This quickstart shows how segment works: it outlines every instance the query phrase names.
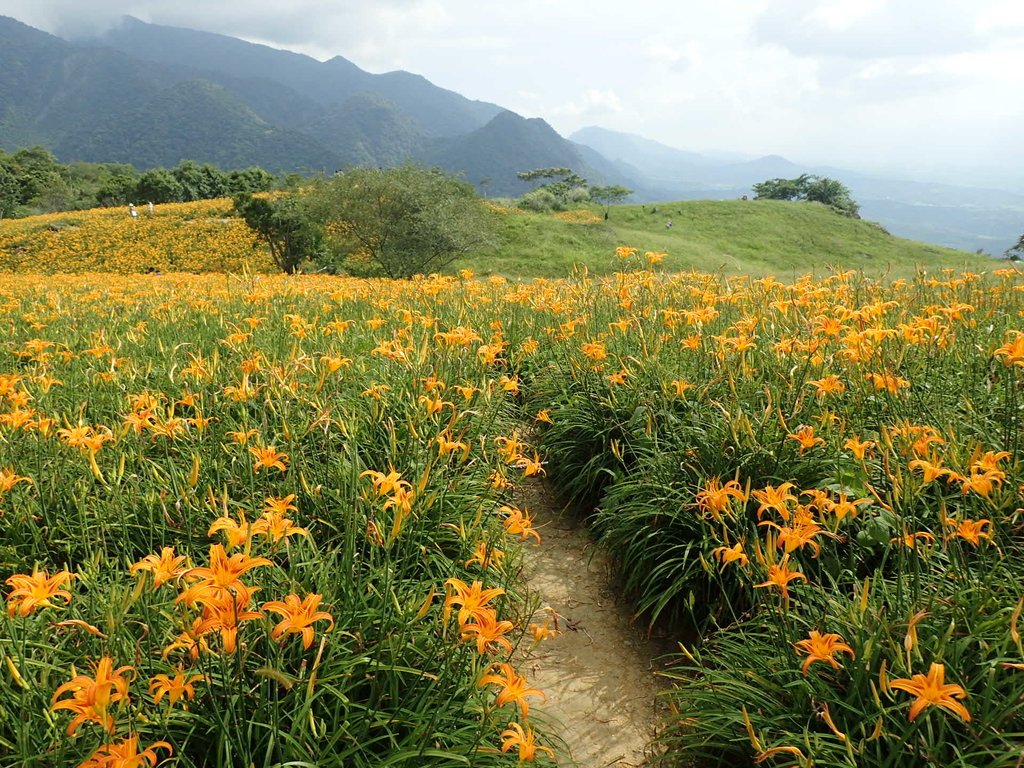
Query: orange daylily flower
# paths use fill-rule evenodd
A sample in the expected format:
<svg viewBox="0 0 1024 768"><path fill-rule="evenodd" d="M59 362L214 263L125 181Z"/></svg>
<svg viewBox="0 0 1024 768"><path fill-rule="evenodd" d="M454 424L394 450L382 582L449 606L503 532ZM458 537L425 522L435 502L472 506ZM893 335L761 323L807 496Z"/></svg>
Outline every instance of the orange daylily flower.
<svg viewBox="0 0 1024 768"><path fill-rule="evenodd" d="M742 543L739 542L731 547L721 546L712 550L712 556L720 560L723 566L727 565L733 562L739 562L739 566L746 566L749 561L748 556L743 552Z"/></svg>
<svg viewBox="0 0 1024 768"><path fill-rule="evenodd" d="M822 438L815 435L813 426L800 426L795 433L787 434L787 437L798 442L800 446L800 455L804 454L806 451L814 448L819 445L824 445L826 441Z"/></svg>
<svg viewBox="0 0 1024 768"><path fill-rule="evenodd" d="M788 605L790 595L788 584L795 579L801 580L805 582L808 580L804 574L798 571L789 569L788 564L789 556L785 554L779 563L769 565L768 570L768 580L762 583L755 585L755 588L771 587L775 587L779 588L784 600L785 605Z"/></svg>
<svg viewBox="0 0 1024 768"><path fill-rule="evenodd" d="M529 705L526 700L526 696L538 696L545 700L545 694L539 689L529 687L526 678L518 674L511 664L504 662L498 665L500 674L489 673L483 676L477 686L495 685L501 688L496 698L496 706L501 707L511 702L519 705L523 720L528 718Z"/></svg>
<svg viewBox="0 0 1024 768"><path fill-rule="evenodd" d="M25 618L38 608L52 607L51 598L59 597L69 604L72 597L70 592L60 588L76 576L65 569L48 577L45 571L34 570L31 575L14 574L4 582L14 588L7 596L7 611L10 616L18 615Z"/></svg>
<svg viewBox="0 0 1024 768"><path fill-rule="evenodd" d="M408 481L402 480L402 474L392 470L387 474L371 470L366 470L360 474L360 478L365 477L370 477L374 492L379 496L385 496L391 494L397 489L402 488L410 489L411 485Z"/></svg>
<svg viewBox="0 0 1024 768"><path fill-rule="evenodd" d="M768 484L763 490L752 490L751 494L756 501L760 502L757 512L759 520L765 511L773 510L779 514L782 519L788 521L790 517L788 502L796 502L798 498L789 492L796 486L790 482L785 482L777 487Z"/></svg>
<svg viewBox="0 0 1024 768"><path fill-rule="evenodd" d="M531 535L539 544L541 540L540 534L533 527L532 517L527 513L514 507L506 505L502 505L497 511L508 516L502 521L506 532L510 535L520 535L525 542Z"/></svg>
<svg viewBox="0 0 1024 768"><path fill-rule="evenodd" d="M512 622L505 620L498 620L494 610L482 610L479 615L476 623L471 622L463 624L460 629L462 640L467 640L475 636L477 651L481 656L493 650L492 646L499 646L509 653L513 650L511 643L504 635L514 628Z"/></svg>
<svg viewBox="0 0 1024 768"><path fill-rule="evenodd" d="M220 593L203 598L203 611L202 620L196 629L200 635L215 631L220 631L223 648L226 653L234 653L237 649L237 635L241 622L254 620L263 618L263 614L257 611L248 610L250 594L238 595Z"/></svg>
<svg viewBox="0 0 1024 768"><path fill-rule="evenodd" d="M842 667L834 657L838 653L845 653L855 659L855 654L850 646L845 643L840 635L833 633L822 634L815 630L811 630L807 639L796 642L794 646L798 652L808 654L802 665L802 671L805 676L811 664L816 661L828 662L835 670Z"/></svg>
<svg viewBox="0 0 1024 768"><path fill-rule="evenodd" d="M867 453L875 447L875 442L870 440L862 441L856 436L846 440L843 447L852 452L857 459L864 460Z"/></svg>
<svg viewBox="0 0 1024 768"><path fill-rule="evenodd" d="M1024 333L1018 331L1014 331L1014 337L993 351L993 356L1001 359L1004 365L1008 367L1015 366L1024 366Z"/></svg>
<svg viewBox="0 0 1024 768"><path fill-rule="evenodd" d="M919 542L930 543L935 541L935 536L929 532L925 531L920 531L916 532L905 532L903 536L890 539L891 542L899 542L909 549L916 549Z"/></svg>
<svg viewBox="0 0 1024 768"><path fill-rule="evenodd" d="M520 455L511 465L522 470L525 477L529 477L536 476L541 477L547 474L543 467L544 462L541 461L538 453L534 451L533 459Z"/></svg>
<svg viewBox="0 0 1024 768"><path fill-rule="evenodd" d="M445 604L445 614L446 620L451 611L452 606L459 606L458 623L463 624L472 619L477 619L485 613L493 611L489 605L490 601L506 592L501 588L495 588L483 589L481 581L473 581L469 587L458 578L449 578L445 583L453 592L446 597Z"/></svg>
<svg viewBox="0 0 1024 768"><path fill-rule="evenodd" d="M811 380L807 382L808 386L815 386L815 397L820 400L832 394L841 394L845 391L846 387L837 374L831 374L819 380Z"/></svg>
<svg viewBox="0 0 1024 768"><path fill-rule="evenodd" d="M114 669L111 657L103 657L95 666L95 676L78 675L68 682L58 687L52 698L51 711L68 710L76 714L67 728L67 735L73 735L79 726L86 722L95 722L100 724L110 733L114 733L114 717L107 712L110 705L119 701L127 701L129 680L123 674L134 670L131 666L124 666ZM71 698L58 701L60 697L70 692Z"/></svg>
<svg viewBox="0 0 1024 768"><path fill-rule="evenodd" d="M16 475L10 467L5 469L0 469L0 495L10 492L17 483L26 483L31 484L32 480L28 477Z"/></svg>
<svg viewBox="0 0 1024 768"><path fill-rule="evenodd" d="M534 731L530 727L524 728L516 722L509 722L509 728L501 733L502 742L501 752L508 752L514 747L518 748L518 757L520 762L535 761L538 751L546 752L554 760L555 754L551 748L536 744Z"/></svg>
<svg viewBox="0 0 1024 768"><path fill-rule="evenodd" d="M251 525L251 535L261 535L269 538L274 542L278 542L291 536L300 535L309 538L309 531L297 525L282 513L278 511L266 511L261 519L254 521Z"/></svg>
<svg viewBox="0 0 1024 768"><path fill-rule="evenodd" d="M944 664L932 662L927 675L915 674L909 679L903 678L891 680L888 687L909 693L917 697L910 708L908 719L912 722L926 707L934 705L958 715L966 722L972 721L970 714L964 705L956 700L968 697L966 692L960 685L944 683Z"/></svg>
<svg viewBox="0 0 1024 768"><path fill-rule="evenodd" d="M746 500L746 495L740 486L738 480L730 480L723 484L719 477L708 479L703 487L696 493L695 498L698 509L709 514L717 521L721 522L723 513L729 510L733 499L741 501Z"/></svg>
<svg viewBox="0 0 1024 768"><path fill-rule="evenodd" d="M489 569L492 565L499 566L504 556L504 552L501 550L489 545L485 542L479 542L476 546L472 557L466 560L464 564L467 568L474 563L479 564L481 568L485 570Z"/></svg>
<svg viewBox="0 0 1024 768"><path fill-rule="evenodd" d="M929 461L922 459L915 459L909 462L908 466L912 471L920 469L923 473L922 482L926 485L950 473L948 469L943 467L941 458L933 457L933 461Z"/></svg>
<svg viewBox="0 0 1024 768"><path fill-rule="evenodd" d="M121 742L111 743L102 746L89 758L77 768L147 768L155 768L159 760L155 750L159 749L166 750L169 755L174 751L167 741L157 741L142 751L138 751L138 736L133 734Z"/></svg>
<svg viewBox="0 0 1024 768"><path fill-rule="evenodd" d="M329 629L333 628L334 622L333 617L328 612L318 610L322 598L320 594L311 593L301 599L295 594L287 595L283 601L271 601L263 604L263 610L281 615L282 621L272 630L271 637L277 641L282 635L291 633L302 634L303 648L308 650L314 639L314 629L311 625L317 621L325 620L329 622Z"/></svg>
<svg viewBox="0 0 1024 768"><path fill-rule="evenodd" d="M193 660L198 659L200 652L210 653L210 648L204 637L203 622L203 617L196 617L190 626L178 635L163 651L161 655L166 660L173 651L180 649L187 649Z"/></svg>
<svg viewBox="0 0 1024 768"><path fill-rule="evenodd" d="M205 680L207 676L200 674L186 675L180 668L173 678L166 674L157 674L151 680L149 686L149 693L154 696L154 702L158 705L164 696L168 697L169 704L172 708L179 700L184 699L190 701L194 699L195 693L194 683L201 680Z"/></svg>
<svg viewBox="0 0 1024 768"><path fill-rule="evenodd" d="M274 468L284 473L287 469L288 457L286 453L277 451L275 447L271 446L255 447L249 448L250 452L256 460L253 466L254 471L264 468L269 469Z"/></svg>
<svg viewBox="0 0 1024 768"><path fill-rule="evenodd" d="M982 539L992 539L992 533L985 529L992 524L990 520L984 519L977 521L966 519L958 522L954 520L947 520L947 524L954 526L954 528L946 537L947 540L957 537L964 539L976 547L980 545Z"/></svg>
<svg viewBox="0 0 1024 768"><path fill-rule="evenodd" d="M187 576L198 580L177 598L189 606L196 602L205 602L237 595L245 604L256 590L242 583L240 579L241 575L254 568L274 565L271 561L265 558L253 558L243 553L235 553L229 557L221 544L210 546L209 555L209 566L190 569Z"/></svg>
<svg viewBox="0 0 1024 768"><path fill-rule="evenodd" d="M153 573L154 580L153 585L154 589L158 588L168 582L176 579L188 572L189 568L184 565L187 561L187 555L174 555L174 547L163 547L160 555L150 554L130 566L129 570L132 575L147 571Z"/></svg>
<svg viewBox="0 0 1024 768"><path fill-rule="evenodd" d="M243 511L239 510L238 514L239 518L237 521L227 516L221 516L212 523L208 531L208 536L213 537L217 532L224 531L227 541L227 548L232 549L246 545L251 535L251 526L247 521Z"/></svg>
<svg viewBox="0 0 1024 768"><path fill-rule="evenodd" d="M877 391L886 391L895 396L902 390L911 387L910 382L889 372L881 373L869 373L865 375L865 379L871 381Z"/></svg>

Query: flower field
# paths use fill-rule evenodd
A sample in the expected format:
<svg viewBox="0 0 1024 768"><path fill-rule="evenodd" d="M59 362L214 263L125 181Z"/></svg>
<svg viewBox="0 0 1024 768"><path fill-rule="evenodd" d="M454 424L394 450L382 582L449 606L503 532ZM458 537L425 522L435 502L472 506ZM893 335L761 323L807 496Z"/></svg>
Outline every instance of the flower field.
<svg viewBox="0 0 1024 768"><path fill-rule="evenodd" d="M592 518L593 532L615 557L639 617L686 638L668 673L668 720L658 739L668 765L1017 766L1024 741L1022 434L1024 347L1022 285L1013 269L982 275L948 272L885 284L847 273L796 282L654 272L662 255L619 250L624 270L610 277L522 283L464 275L397 282L318 277L183 275L0 276L0 573L6 610L0 616L0 766L496 766L554 762L558 747L537 711L544 693L531 686L523 652L553 633L550 619L520 583L521 548L545 545L512 491L539 475Z"/></svg>
<svg viewBox="0 0 1024 768"><path fill-rule="evenodd" d="M0 221L0 272L41 272L58 273L109 272L123 274L157 272L274 272L276 268L265 249L241 219L233 216L231 199L155 205L153 215L141 206L138 219L133 219L125 207L103 208Z"/></svg>

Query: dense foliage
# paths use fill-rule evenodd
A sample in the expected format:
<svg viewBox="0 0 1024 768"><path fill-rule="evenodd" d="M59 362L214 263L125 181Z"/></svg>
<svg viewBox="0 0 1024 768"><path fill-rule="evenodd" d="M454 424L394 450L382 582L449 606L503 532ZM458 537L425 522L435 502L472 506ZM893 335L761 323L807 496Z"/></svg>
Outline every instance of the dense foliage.
<svg viewBox="0 0 1024 768"><path fill-rule="evenodd" d="M402 278L439 271L460 256L485 247L492 237L493 229L491 214L472 186L438 169L407 164L391 169L355 168L314 184L306 196L305 208L313 220L324 228L329 246L344 268L351 272Z"/></svg>
<svg viewBox="0 0 1024 768"><path fill-rule="evenodd" d="M620 564L624 584L644 618L700 638L687 643L668 676L672 722L660 738L671 764L815 766L1017 766L1024 741L1024 648L1021 643L1024 518L1021 508L1024 333L1019 329L1020 293L1016 270L1006 269L989 278L952 272L882 286L843 272L821 281L750 280L699 275L666 279L641 271L544 300L564 313L533 369L523 372L533 406L545 410L542 442L554 487L583 509L597 508L593 529ZM625 260L640 262L633 249L621 248Z"/></svg>
<svg viewBox="0 0 1024 768"><path fill-rule="evenodd" d="M827 206L844 215L858 217L859 205L854 201L848 188L837 180L826 177L803 174L795 179L774 178L752 185L756 199L763 199L817 202Z"/></svg>
<svg viewBox="0 0 1024 768"><path fill-rule="evenodd" d="M0 218L86 209L103 206L126 206L130 204L188 202L270 190L282 181L264 169L255 167L224 172L212 165L183 160L175 168L155 168L139 173L133 166L116 163L59 163L49 151L39 146L17 150L13 155L0 151Z"/></svg>
<svg viewBox="0 0 1024 768"><path fill-rule="evenodd" d="M517 765L521 756L547 754L531 726L529 704L542 695L527 686L511 655L550 631L518 589L519 543L540 541L527 512L513 506L512 485L544 470L514 421L518 360L536 349L526 325L477 310L506 291L502 285L445 279L407 283L323 278L176 277L0 279L0 581L7 610L0 613L0 766L149 766L169 756L175 766L335 766L349 768ZM439 316L436 297L452 299Z"/></svg>
<svg viewBox="0 0 1024 768"><path fill-rule="evenodd" d="M668 678L669 723L660 738L669 765L833 765L859 768L1017 766L1024 729L1021 633L1024 526L1020 507L1024 354L1019 273L1009 268L987 276L952 271L884 284L847 272L793 281L658 272L665 254L622 247L615 276L526 283L461 276L398 281L321 277L85 277L53 282L20 276L0 278L0 558L7 611L1 618L0 765L103 765L146 748L181 765L496 766L548 759L528 718L533 691L509 654L530 633L531 607L518 592L517 541L536 539L528 511L514 507L510 485L545 472L567 499L594 513L594 531L615 557L641 616L689 636Z"/></svg>

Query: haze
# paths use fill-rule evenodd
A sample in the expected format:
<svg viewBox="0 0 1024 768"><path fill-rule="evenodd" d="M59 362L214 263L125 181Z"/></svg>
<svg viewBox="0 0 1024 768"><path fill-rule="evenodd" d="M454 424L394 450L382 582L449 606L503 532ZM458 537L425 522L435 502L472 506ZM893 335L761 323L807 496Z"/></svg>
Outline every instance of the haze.
<svg viewBox="0 0 1024 768"><path fill-rule="evenodd" d="M543 117L565 136L587 124L636 133L682 149L784 155L796 161L963 183L1024 188L1024 5L1014 0L744 0L718 4L658 0L628 4L589 0L528 0L502 5L456 0L298 1L290 3L181 0L173 4L151 0L6 0L2 13L67 38L94 35L128 14L150 22L221 33L326 59L339 54L372 72L404 68L469 97L491 101L529 117Z"/></svg>

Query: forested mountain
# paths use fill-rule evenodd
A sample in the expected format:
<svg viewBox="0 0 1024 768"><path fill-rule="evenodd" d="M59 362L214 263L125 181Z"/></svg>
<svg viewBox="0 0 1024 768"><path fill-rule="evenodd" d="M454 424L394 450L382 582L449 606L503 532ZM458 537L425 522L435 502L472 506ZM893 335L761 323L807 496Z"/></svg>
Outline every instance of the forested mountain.
<svg viewBox="0 0 1024 768"><path fill-rule="evenodd" d="M37 143L54 151L61 160L118 161L144 168L174 165L186 158L227 168L257 165L271 170L328 173L354 165L388 166L411 160L436 164L471 181L492 180L488 194L511 194L529 188L516 178L517 172L547 165L565 165L595 181L631 181L595 153L565 140L541 120L527 121L492 104L470 100L404 71L371 75L340 56L323 63L306 56L215 34L148 24L129 18L99 38L68 42L0 16L0 147L10 150Z"/></svg>

